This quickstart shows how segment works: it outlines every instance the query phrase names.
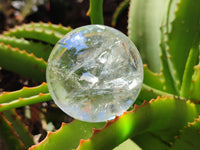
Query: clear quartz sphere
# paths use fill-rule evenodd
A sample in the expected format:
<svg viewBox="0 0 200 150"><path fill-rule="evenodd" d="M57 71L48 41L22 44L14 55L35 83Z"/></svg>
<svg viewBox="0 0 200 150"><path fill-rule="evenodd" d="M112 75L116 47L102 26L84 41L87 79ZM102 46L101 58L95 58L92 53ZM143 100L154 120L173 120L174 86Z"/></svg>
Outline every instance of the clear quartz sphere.
<svg viewBox="0 0 200 150"><path fill-rule="evenodd" d="M88 25L73 30L65 35L55 46L49 58L47 66L47 82L50 93L55 102L64 112L73 117L80 120L90 122L101 122L115 118L116 115L120 115L132 105L136 99L140 91L143 80L143 67L140 55L137 49L127 36L117 30L107 26L101 25Z"/></svg>

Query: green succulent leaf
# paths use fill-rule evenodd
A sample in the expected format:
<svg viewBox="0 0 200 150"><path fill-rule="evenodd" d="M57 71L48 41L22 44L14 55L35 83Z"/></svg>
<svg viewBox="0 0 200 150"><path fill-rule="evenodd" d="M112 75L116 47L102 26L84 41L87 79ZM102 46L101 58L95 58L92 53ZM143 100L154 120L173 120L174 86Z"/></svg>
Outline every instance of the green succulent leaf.
<svg viewBox="0 0 200 150"><path fill-rule="evenodd" d="M130 38L136 45L140 51L144 63L147 63L150 69L154 72L160 72L161 65L159 55L161 54L159 46L160 36L160 28L159 30L162 21L163 15L163 10L167 1L165 0L131 0L129 12L128 29L128 34Z"/></svg>
<svg viewBox="0 0 200 150"><path fill-rule="evenodd" d="M48 94L48 89L46 83L44 83L40 85L41 86L30 88L25 87L22 89L17 91L11 92L4 92L4 93L0 95L0 111L3 111L8 110L14 108L21 107L27 105L29 105L41 102L52 100L52 99L49 93Z"/></svg>
<svg viewBox="0 0 200 150"><path fill-rule="evenodd" d="M163 91L164 89L164 82L161 75L162 74L154 73L151 71L149 69L146 64L145 64L143 68L144 70L144 78L143 83L147 85L152 87L153 88Z"/></svg>
<svg viewBox="0 0 200 150"><path fill-rule="evenodd" d="M174 1L178 3L171 2L169 5L169 11L168 9L169 14L169 17L167 17L168 21L168 27L166 35L167 37L166 42L169 56L173 66L175 69L172 73L176 74L178 80L181 85L183 77L183 76L187 59L191 48L192 48L194 43L199 36L200 26L199 27L200 13L200 8L199 10L200 1L191 2L190 0L180 0L178 1ZM174 13L175 10L175 17L171 17L170 14Z"/></svg>
<svg viewBox="0 0 200 150"><path fill-rule="evenodd" d="M195 66L194 67L194 73L192 77L192 80L189 94L191 99L199 101L200 99L200 93L199 95L200 87L200 62L199 60L199 64Z"/></svg>
<svg viewBox="0 0 200 150"><path fill-rule="evenodd" d="M136 136L132 138L133 141L143 149L146 150L156 150L154 149L162 150L166 150L170 148L169 144L164 141L161 140L160 137L157 136L151 133L147 132Z"/></svg>
<svg viewBox="0 0 200 150"><path fill-rule="evenodd" d="M44 29L36 29L32 28L32 29L20 27L16 27L12 29L11 29L3 34L5 36L14 36L18 38L24 38L37 40L49 43L50 44L54 44L52 45L56 44L57 41L63 37L61 34L55 33L53 31L49 31Z"/></svg>
<svg viewBox="0 0 200 150"><path fill-rule="evenodd" d="M112 23L112 26L116 26L117 20L122 12L129 6L130 0L126 0L122 1L118 7L116 9L113 15L112 21L111 25Z"/></svg>
<svg viewBox="0 0 200 150"><path fill-rule="evenodd" d="M3 113L7 120L12 124L13 128L18 135L25 147L25 148L29 148L30 146L34 144L33 138L31 134L28 130L28 129L23 123L21 120L21 119L14 110L7 110L9 111L4 111Z"/></svg>
<svg viewBox="0 0 200 150"><path fill-rule="evenodd" d="M0 96L0 104L4 103L8 103L11 102L16 99L21 98L25 98L37 95L41 93L48 93L48 88L46 83L44 81L41 85L34 87L24 87L20 90L12 92L3 92Z"/></svg>
<svg viewBox="0 0 200 150"><path fill-rule="evenodd" d="M102 6L103 4L103 0L90 0L90 7L87 13L87 14L90 18L91 22L91 24L104 24L103 14L103 10Z"/></svg>
<svg viewBox="0 0 200 150"><path fill-rule="evenodd" d="M1 112L0 114L0 137L3 142L3 143L8 150L25 150L25 148L23 144L14 130L11 124L5 117Z"/></svg>
<svg viewBox="0 0 200 150"><path fill-rule="evenodd" d="M186 125L188 121L192 121L198 114L197 110L194 104L186 101L167 97L164 98L159 98L155 100L150 101L150 103L145 102L141 106L135 105L134 110L127 112L111 121L108 121L106 125L101 129L93 129L93 135L91 132L91 128L97 125L103 126L99 124L84 123L76 120L72 123L67 125L63 125L56 133L50 133L43 142L31 148L31 149L49 149L47 150L55 149L55 146L62 146L58 149L69 149L76 148L81 136L87 135L83 139L90 139L86 140L81 140L78 150L85 149L89 150L92 149L98 150L99 149L111 149L118 145L129 138L147 132L158 133L162 133L170 128L172 135L176 135L178 131ZM75 138L77 138L75 142L70 141ZM91 137L89 138L88 132L92 135ZM85 133L78 130L85 130ZM73 145L73 148L68 146ZM176 116L173 115L176 114Z"/></svg>
<svg viewBox="0 0 200 150"><path fill-rule="evenodd" d="M56 32L56 28L55 27L42 24L36 24L32 23L29 25L25 25L17 26L11 29L10 30L3 33L4 36L14 36L18 38L24 38L37 40L45 42L51 44L55 45L59 39L60 40L63 36L63 33L65 32L58 30ZM67 29L64 29L66 33L65 34L72 30L71 29L69 26ZM60 26L56 27L59 28L59 27ZM54 26L56 26L55 24ZM51 27L53 28L50 28Z"/></svg>
<svg viewBox="0 0 200 150"><path fill-rule="evenodd" d="M184 73L183 78L183 80L181 88L180 96L182 97L189 98L190 87L191 87L192 76L194 72L194 67L198 62L199 50L198 45L195 45L195 47L191 49L187 60Z"/></svg>
<svg viewBox="0 0 200 150"><path fill-rule="evenodd" d="M169 95L173 96L173 94L168 93L164 91L164 87L165 87L163 80L162 74L154 73L151 71L149 69L146 64L143 65L144 73L144 78L142 88L136 102L136 104L142 104L144 100L149 101L153 98L157 98L155 97L165 95Z"/></svg>
<svg viewBox="0 0 200 150"><path fill-rule="evenodd" d="M70 27L65 27L60 24L59 25L53 24L51 22L47 23L41 22L38 23L32 22L28 24L23 24L24 29L25 28L29 28L29 29L33 28L38 29L44 29L53 31L59 33L57 34L62 34L64 35L68 33L68 32L72 30L72 28Z"/></svg>
<svg viewBox="0 0 200 150"><path fill-rule="evenodd" d="M24 50L25 51L21 51L17 48L14 48L9 45L6 45L2 43L0 43L0 66L4 69L11 71L32 79L38 81L45 81L46 63L42 58L37 58L33 53L29 54Z"/></svg>
<svg viewBox="0 0 200 150"><path fill-rule="evenodd" d="M45 141L43 141L37 145L31 147L29 150L53 150L57 149L62 150L69 150L76 149L80 141L80 139L85 139L89 138L92 134L92 128L99 128L104 127L102 126L106 124L104 123L92 123L84 122L77 120L75 120L71 123L67 124L63 123L60 129L55 132L50 132L44 140Z"/></svg>
<svg viewBox="0 0 200 150"><path fill-rule="evenodd" d="M1 42L4 43L6 45L10 45L12 47L20 49L21 51L26 50L27 53L33 53L36 57L41 58L42 58L46 61L47 61L50 53L52 49L52 46L48 45L49 44L44 44L40 42L39 43L37 42L30 41L23 39L24 38L19 39L15 37L4 36L0 35L0 44Z"/></svg>
<svg viewBox="0 0 200 150"><path fill-rule="evenodd" d="M150 101L153 97L154 99L157 98L159 96L168 96L173 97L174 95L160 90L153 88L152 87L147 85L143 83L142 88L138 97L135 103L137 104L141 104L145 101L143 100L148 101Z"/></svg>
<svg viewBox="0 0 200 150"><path fill-rule="evenodd" d="M161 36L161 40L160 44L161 50L161 56L160 54L162 69L161 68L162 73L164 82L165 87L164 85L164 90L174 94L179 95L179 91L178 87L179 85L176 80L176 78L172 72L173 68L170 62L169 61L169 57L167 53L168 47L166 45L166 41L165 37L166 39L165 31L166 33L165 25L164 25L160 27L161 33L164 33Z"/></svg>
<svg viewBox="0 0 200 150"><path fill-rule="evenodd" d="M41 93L38 95L26 98L21 98L14 100L13 101L8 103L4 103L0 104L0 111L3 111L11 109L20 107L33 104L41 102L43 102L47 101L52 100L51 95L49 93L43 94Z"/></svg>
<svg viewBox="0 0 200 150"><path fill-rule="evenodd" d="M159 133L157 132L163 133L163 131L167 132L170 127L170 132L173 136L175 134L182 128L186 125L188 121L192 121L198 114L197 110L195 107L195 105L185 101L167 97L168 98L159 98L150 102L151 103L145 103L141 106L136 106L134 110L130 112L125 113L121 116L116 118L112 122L108 122L106 126L100 130L96 130L91 138L87 140L83 140L79 145L78 150L87 149L87 150L94 149L96 150L101 149L111 149L130 137L133 137L142 133L146 132ZM173 115L176 114L176 116Z"/></svg>
<svg viewBox="0 0 200 150"><path fill-rule="evenodd" d="M179 150L177 149L186 150L192 149L193 150L198 150L200 147L200 141L199 143L200 135L200 117L198 117L194 122L190 123L188 123L187 127L186 125L184 129L180 131L180 135L179 135L175 137L176 139L175 143L172 146L172 150Z"/></svg>

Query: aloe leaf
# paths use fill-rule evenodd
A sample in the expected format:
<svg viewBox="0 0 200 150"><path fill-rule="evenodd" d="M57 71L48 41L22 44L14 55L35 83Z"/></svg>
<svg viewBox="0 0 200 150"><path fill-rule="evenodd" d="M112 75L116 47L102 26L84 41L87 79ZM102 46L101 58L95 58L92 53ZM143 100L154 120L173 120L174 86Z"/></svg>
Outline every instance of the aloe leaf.
<svg viewBox="0 0 200 150"><path fill-rule="evenodd" d="M122 1L115 11L112 18L112 23L111 21L112 26L116 26L117 19L118 19L120 14L129 6L130 0L125 0L123 1Z"/></svg>
<svg viewBox="0 0 200 150"><path fill-rule="evenodd" d="M121 143L129 138L140 134L146 132L160 132L169 128L170 127L171 132L175 134L178 130L182 128L186 125L188 121L192 121L198 114L195 105L189 102L168 97L157 98L159 99L150 101L150 103L145 102L142 106L135 105L134 110L127 112L111 121L108 121L106 125L101 129L93 129L93 135L87 140L81 140L78 148L79 150L84 149L88 150L93 149L97 150L100 149L111 149L115 147ZM49 149L47 150L55 149L55 147L62 146L58 149L69 149L76 148L79 140L80 136L84 136L84 132L81 131L85 129L87 136L81 139L87 139L89 135L87 134L90 129L96 124L85 123L85 126L82 122L75 120L74 123L62 126L61 129L54 133L50 133L45 140L40 143L40 144L33 147L30 149ZM75 143L70 140L77 138ZM73 148L68 146L73 143ZM80 122L78 126L76 122ZM102 126L102 124L99 126L98 127ZM90 135L92 134L90 131Z"/></svg>
<svg viewBox="0 0 200 150"><path fill-rule="evenodd" d="M157 89L153 88L152 87L147 85L143 83L141 91L136 101L136 104L141 104L144 100L149 101L153 98L156 98L158 96L164 96L162 95L168 96L166 95L173 97L173 94L168 93Z"/></svg>
<svg viewBox="0 0 200 150"><path fill-rule="evenodd" d="M72 123L66 124L63 123L60 129L55 132L50 132L47 136L42 142L37 145L31 147L29 150L53 150L57 149L62 150L70 150L75 149L78 145L80 141L80 139L85 139L89 138L92 134L92 128L99 128L104 127L102 126L106 124L104 123L91 123L74 120Z"/></svg>
<svg viewBox="0 0 200 150"><path fill-rule="evenodd" d="M90 0L90 6L87 14L90 18L91 22L91 24L104 24L103 14L103 10L102 6L103 4L103 0Z"/></svg>
<svg viewBox="0 0 200 150"><path fill-rule="evenodd" d="M166 34L165 36L166 32L166 26L165 24L160 27L160 29L162 34L161 37L160 48L161 46L161 56L160 54L162 68L161 71L162 73L165 86L164 85L164 90L174 94L179 95L179 88L178 90L180 82L177 82L176 78L173 71L173 68L170 62L168 54L167 55L168 47L166 45Z"/></svg>
<svg viewBox="0 0 200 150"><path fill-rule="evenodd" d="M40 59L36 57L35 57L33 53L29 54L24 50L25 51L21 51L17 48L13 48L9 45L6 45L2 43L0 43L0 66L4 69L11 71L32 79L38 81L45 81L46 62L41 58Z"/></svg>
<svg viewBox="0 0 200 150"><path fill-rule="evenodd" d="M33 104L41 102L43 102L47 101L52 100L51 95L48 93L45 94L41 93L38 95L26 98L20 98L16 99L11 102L7 103L4 103L0 104L0 111L3 111L11 109L20 107Z"/></svg>
<svg viewBox="0 0 200 150"><path fill-rule="evenodd" d="M30 28L26 26L20 25L22 26L17 26L11 29L10 30L3 33L4 36L14 36L18 38L25 38L37 40L45 42L51 44L55 45L59 39L60 40L63 36L64 35L58 32L53 31L55 30L51 30L47 28L47 30L44 26L44 28L40 28L34 27ZM69 28L69 32L71 29L72 28Z"/></svg>
<svg viewBox="0 0 200 150"><path fill-rule="evenodd" d="M48 88L46 83L42 83L41 85L34 87L24 87L20 90L12 92L3 92L0 96L0 104L4 103L8 103L19 98L25 98L33 96L38 95L41 93L48 93Z"/></svg>
<svg viewBox="0 0 200 150"><path fill-rule="evenodd" d="M43 29L44 27L44 29L53 31L58 33L61 34L65 35L67 33L73 29L70 27L65 27L60 24L59 25L53 24L50 22L47 23L41 22L38 23L32 22L28 24L23 24L23 27L28 28Z"/></svg>
<svg viewBox="0 0 200 150"><path fill-rule="evenodd" d="M143 65L144 73L144 79L141 91L138 97L136 102L137 104L141 104L144 100L148 101L152 99L152 98L156 98L157 96L166 95L172 95L169 93L164 92L164 86L165 86L163 82L163 80L161 76L161 74L155 73L154 73L151 71L149 69L146 64Z"/></svg>
<svg viewBox="0 0 200 150"><path fill-rule="evenodd" d="M165 90L163 89L164 87L164 82L161 76L161 74L155 73L154 73L151 71L149 69L146 64L143 66L144 72L144 78L143 83L145 83L147 85L152 87L153 88L161 90Z"/></svg>
<svg viewBox="0 0 200 150"><path fill-rule="evenodd" d="M189 0L179 0L176 4L176 5L175 9L168 7L170 8L169 13L173 14L175 10L175 15L173 19L167 18L170 25L170 27L168 27L167 33L167 37L168 37L166 42L168 46L168 50L172 64L175 69L179 82L182 83L182 80L185 67L187 59L189 52L192 47L194 43L197 37L198 39L200 26L199 27L200 13L200 8L199 10L200 1L192 2Z"/></svg>
<svg viewBox="0 0 200 150"><path fill-rule="evenodd" d="M200 135L200 117L198 117L194 122L190 123L188 123L188 124L184 129L180 131L180 135L176 136L176 140L174 144L173 142L172 149L173 150L179 150L177 149L186 150L192 149L193 150L198 150L200 147L200 141L199 143Z"/></svg>
<svg viewBox="0 0 200 150"><path fill-rule="evenodd" d="M161 54L159 46L160 36L160 27L163 15L163 10L167 1L163 0L131 0L129 12L128 29L128 34L130 38L136 45L140 51L143 59L144 63L147 63L150 69L154 72L160 72L161 65L159 55Z"/></svg>
<svg viewBox="0 0 200 150"><path fill-rule="evenodd" d="M52 100L51 96L48 92L48 89L46 83L44 83L39 86L30 88L26 87L25 87L20 90L12 92L5 92L0 95L0 111L3 111L8 110L14 108L21 107L27 105L29 105L41 102Z"/></svg>
<svg viewBox="0 0 200 150"><path fill-rule="evenodd" d="M0 137L3 142L8 150L25 150L25 148L11 125L11 124L5 117L1 112L0 114Z"/></svg>
<svg viewBox="0 0 200 150"><path fill-rule="evenodd" d="M22 39L15 38L17 37L12 37L4 36L0 35L0 44L1 42L4 43L6 45L10 45L12 47L17 48L21 50L26 50L27 53L33 53L36 57L41 58L42 58L46 61L47 61L50 53L52 49L52 46L51 46L47 44L40 43L27 40L20 38Z"/></svg>
<svg viewBox="0 0 200 150"><path fill-rule="evenodd" d="M34 144L32 135L31 134L28 130L28 129L23 123L20 118L14 110L10 110L8 111L4 111L3 113L6 118L9 122L11 122L12 125L15 131L18 135L25 147L27 148Z"/></svg>
<svg viewBox="0 0 200 150"><path fill-rule="evenodd" d="M200 98L200 93L199 95L200 87L200 60L198 65L194 66L194 73L192 77L191 87L190 90L189 94L191 99L196 100L198 100L199 102Z"/></svg>
<svg viewBox="0 0 200 150"><path fill-rule="evenodd" d="M93 149L97 150L104 149L111 149L124 141L129 138L146 132L152 132L152 133L161 131L161 134L163 130L167 130L167 132L170 127L170 132L174 134L176 133L187 124L188 121L192 121L198 114L197 109L196 111L195 105L185 101L167 97L165 98L158 98L157 100L153 100L149 103L145 103L141 106L135 106L134 110L129 112L124 113L122 116L115 118L115 120L108 122L106 126L100 130L94 130L93 136L86 140L82 140L79 145L78 150L86 149L88 150Z"/></svg>
<svg viewBox="0 0 200 150"><path fill-rule="evenodd" d="M138 96L135 102L135 104L139 104L138 105L142 104L145 99L145 101L149 101L153 98L155 98L159 95L156 93L155 92L156 89L152 89L152 88L144 84L143 84L139 95Z"/></svg>
<svg viewBox="0 0 200 150"><path fill-rule="evenodd" d="M164 19L164 23L166 27L166 33L170 33L168 32L171 31L172 26L171 22L175 19L175 11L177 10L177 6L180 1L181 0L169 0L167 6L166 10L164 11L166 11L165 14L167 14L163 17L165 17Z"/></svg>
<svg viewBox="0 0 200 150"><path fill-rule="evenodd" d="M169 149L170 145L169 147L169 144L166 143L160 139L161 138L154 135L152 133L146 132L148 133L141 134L136 136L132 138L133 141L143 149L146 150L144 149L149 150L155 150L155 148L156 146L156 149L161 150L165 150Z"/></svg>
<svg viewBox="0 0 200 150"><path fill-rule="evenodd" d="M193 69L196 64L197 64L198 60L199 52L198 45L195 45L195 47L191 49L187 60L184 73L183 78L183 80L181 88L180 96L187 98L189 98L190 87L193 73L194 73L194 69Z"/></svg>

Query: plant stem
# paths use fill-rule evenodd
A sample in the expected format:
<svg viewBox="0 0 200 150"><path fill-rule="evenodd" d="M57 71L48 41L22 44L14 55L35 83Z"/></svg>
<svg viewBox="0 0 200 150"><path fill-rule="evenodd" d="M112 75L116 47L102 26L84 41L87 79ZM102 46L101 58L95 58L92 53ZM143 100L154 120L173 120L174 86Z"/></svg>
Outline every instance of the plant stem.
<svg viewBox="0 0 200 150"><path fill-rule="evenodd" d="M104 24L103 15L103 7L102 9L103 5L103 0L90 0L90 6L89 10L87 14L90 18L91 22L91 24Z"/></svg>

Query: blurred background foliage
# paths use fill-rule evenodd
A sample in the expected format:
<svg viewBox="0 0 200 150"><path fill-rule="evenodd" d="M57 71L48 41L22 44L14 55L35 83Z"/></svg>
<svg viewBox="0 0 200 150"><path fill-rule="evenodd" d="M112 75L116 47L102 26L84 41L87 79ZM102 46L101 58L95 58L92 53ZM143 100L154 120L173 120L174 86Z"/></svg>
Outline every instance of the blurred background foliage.
<svg viewBox="0 0 200 150"><path fill-rule="evenodd" d="M57 24L61 23L65 26L70 26L74 28L88 24L90 24L90 20L88 16L86 16L86 14L89 8L89 0L0 0L0 31L4 30L9 27L13 27L15 25L23 23L27 23L31 21L37 22L40 21L47 22L51 22ZM111 26L111 22L113 14L116 8L123 0L106 0L103 7L104 11L104 17L105 25L107 25ZM127 31L127 18L128 12L127 14L128 9L121 14L120 22L117 23L116 28L120 29L122 32L126 33Z"/></svg>

